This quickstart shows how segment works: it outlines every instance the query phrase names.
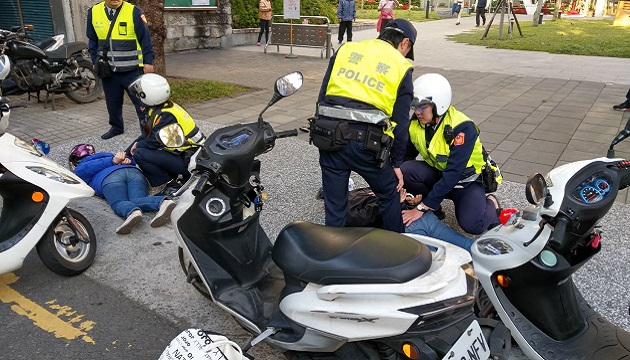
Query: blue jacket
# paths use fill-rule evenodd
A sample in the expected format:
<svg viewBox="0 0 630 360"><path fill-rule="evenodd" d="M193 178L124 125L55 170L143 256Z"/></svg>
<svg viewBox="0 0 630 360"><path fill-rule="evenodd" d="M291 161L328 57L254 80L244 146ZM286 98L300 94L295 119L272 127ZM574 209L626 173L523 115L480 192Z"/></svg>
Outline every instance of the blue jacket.
<svg viewBox="0 0 630 360"><path fill-rule="evenodd" d="M356 17L356 8L354 0L339 0L339 2L337 14L338 18L342 21L353 21Z"/></svg>
<svg viewBox="0 0 630 360"><path fill-rule="evenodd" d="M104 197L102 193L102 182L108 175L117 170L124 168L135 167L135 164L132 158L132 164L128 165L114 165L112 161L115 155L111 153L101 152L86 157L81 160L74 171L74 173L84 181L92 188L98 196Z"/></svg>

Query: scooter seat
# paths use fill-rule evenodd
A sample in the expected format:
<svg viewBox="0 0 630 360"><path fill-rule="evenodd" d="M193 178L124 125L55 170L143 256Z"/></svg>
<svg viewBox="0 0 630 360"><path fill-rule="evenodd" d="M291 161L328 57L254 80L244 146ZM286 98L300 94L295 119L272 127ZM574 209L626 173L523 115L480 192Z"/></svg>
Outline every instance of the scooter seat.
<svg viewBox="0 0 630 360"><path fill-rule="evenodd" d="M432 255L427 246L407 236L385 230L373 228L343 228L331 227L305 222L293 222L284 228L279 234L272 251L272 259L285 273L301 281L323 285L344 284L405 283L427 272L432 265Z"/></svg>
<svg viewBox="0 0 630 360"><path fill-rule="evenodd" d="M84 49L87 49L87 43L79 41L77 42L73 42L66 44L61 45L60 47L54 50L50 51L45 51L46 55L51 59L66 59L71 55L75 53L80 52Z"/></svg>

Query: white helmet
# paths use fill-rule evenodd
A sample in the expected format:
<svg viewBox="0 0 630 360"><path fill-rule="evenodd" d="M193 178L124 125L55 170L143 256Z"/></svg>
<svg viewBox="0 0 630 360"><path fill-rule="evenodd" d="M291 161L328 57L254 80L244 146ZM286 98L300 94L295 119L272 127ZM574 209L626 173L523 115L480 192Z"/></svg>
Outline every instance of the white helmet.
<svg viewBox="0 0 630 360"><path fill-rule="evenodd" d="M170 97L170 87L166 79L160 75L153 73L149 73L141 75L132 82L129 87L129 91L133 94L146 106L152 106L159 105L166 102Z"/></svg>
<svg viewBox="0 0 630 360"><path fill-rule="evenodd" d="M10 61L7 55L5 54L4 54L0 56L0 81L5 79L8 75L10 71Z"/></svg>
<svg viewBox="0 0 630 360"><path fill-rule="evenodd" d="M419 76L414 82L414 98L412 102L412 108L417 108L429 103L434 104L434 113L438 116L442 116L450 106L452 98L452 92L450 84L446 78L440 74L434 73L429 73Z"/></svg>

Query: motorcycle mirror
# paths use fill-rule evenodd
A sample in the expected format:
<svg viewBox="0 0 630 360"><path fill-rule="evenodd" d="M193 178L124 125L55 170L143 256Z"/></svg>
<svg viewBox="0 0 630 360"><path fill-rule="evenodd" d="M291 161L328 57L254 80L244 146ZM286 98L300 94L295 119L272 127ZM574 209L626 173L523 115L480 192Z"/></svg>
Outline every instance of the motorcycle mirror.
<svg viewBox="0 0 630 360"><path fill-rule="evenodd" d="M544 178L540 173L537 173L531 176L530 176L526 183L526 198L530 204L537 205L546 198L548 194L546 182Z"/></svg>
<svg viewBox="0 0 630 360"><path fill-rule="evenodd" d="M259 127L263 127L263 120L262 115L267 109L278 101L283 98L291 95L295 93L303 84L303 74L298 71L294 71L296 72L289 73L282 76L276 80L274 88L274 94L272 98L265 108L261 111L259 115L258 120Z"/></svg>
<svg viewBox="0 0 630 360"><path fill-rule="evenodd" d="M302 86L303 82L303 76L301 72L292 72L281 77L276 80L274 92L282 97L286 97L291 95L295 93Z"/></svg>
<svg viewBox="0 0 630 360"><path fill-rule="evenodd" d="M170 124L160 129L157 135L158 140L163 146L171 148L175 148L183 146L185 143L185 136L183 130L179 124Z"/></svg>

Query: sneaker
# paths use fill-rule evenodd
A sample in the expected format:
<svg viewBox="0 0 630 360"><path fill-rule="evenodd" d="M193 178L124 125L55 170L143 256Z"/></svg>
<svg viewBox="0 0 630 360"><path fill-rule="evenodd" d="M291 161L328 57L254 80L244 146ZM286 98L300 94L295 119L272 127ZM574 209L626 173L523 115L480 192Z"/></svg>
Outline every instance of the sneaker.
<svg viewBox="0 0 630 360"><path fill-rule="evenodd" d="M138 224L142 219L142 213L139 209L135 209L131 213L121 225L116 229L116 233L119 234L126 234L130 233L134 226Z"/></svg>
<svg viewBox="0 0 630 360"><path fill-rule="evenodd" d="M626 101L618 105L614 105L613 108L615 110L630 110L630 100L626 100Z"/></svg>
<svg viewBox="0 0 630 360"><path fill-rule="evenodd" d="M459 25L460 23L461 22L456 22L455 26L456 25Z"/></svg>
<svg viewBox="0 0 630 360"><path fill-rule="evenodd" d="M261 43L259 42L256 43L257 46L261 46Z"/></svg>
<svg viewBox="0 0 630 360"><path fill-rule="evenodd" d="M176 203L169 199L164 199L161 204L159 209L155 216L151 219L150 224L151 227L159 227L164 225L169 219L172 211L176 205Z"/></svg>

